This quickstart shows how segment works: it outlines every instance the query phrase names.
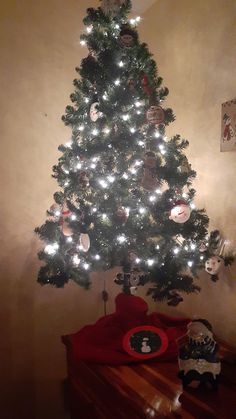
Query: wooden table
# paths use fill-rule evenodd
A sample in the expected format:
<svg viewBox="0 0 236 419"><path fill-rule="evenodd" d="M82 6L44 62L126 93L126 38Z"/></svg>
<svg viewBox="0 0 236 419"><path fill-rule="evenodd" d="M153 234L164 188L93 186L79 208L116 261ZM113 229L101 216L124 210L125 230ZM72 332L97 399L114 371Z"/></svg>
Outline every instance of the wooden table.
<svg viewBox="0 0 236 419"><path fill-rule="evenodd" d="M224 419L236 419L236 396L235 371L232 376L232 381L222 373L218 392L206 389L188 389L183 392L181 382L177 377L178 371L177 363L160 363L152 361L148 363L136 365L114 367L88 364L81 362L76 364L68 358L68 401L71 419L143 419L160 418L209 419L213 418Z"/></svg>

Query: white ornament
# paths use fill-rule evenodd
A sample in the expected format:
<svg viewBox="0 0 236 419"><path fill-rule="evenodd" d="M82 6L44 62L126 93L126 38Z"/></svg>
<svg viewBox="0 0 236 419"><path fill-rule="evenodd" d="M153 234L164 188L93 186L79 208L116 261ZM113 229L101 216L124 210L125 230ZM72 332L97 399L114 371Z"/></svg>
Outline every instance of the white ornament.
<svg viewBox="0 0 236 419"><path fill-rule="evenodd" d="M144 353L150 353L151 351L151 347L148 345L147 344L149 340L148 338L144 338L142 344L141 352Z"/></svg>
<svg viewBox="0 0 236 419"><path fill-rule="evenodd" d="M102 113L98 111L97 106L98 108L99 104L98 102L94 102L94 104L93 102L90 108L90 119L94 122L96 122L102 115Z"/></svg>
<svg viewBox="0 0 236 419"><path fill-rule="evenodd" d="M101 7L103 11L106 15L110 15L113 17L117 15L120 9L120 8L124 1L122 0L102 0L102 2Z"/></svg>
<svg viewBox="0 0 236 419"><path fill-rule="evenodd" d="M206 272L207 272L211 275L217 275L222 267L224 262L224 261L221 257L215 256L213 256L207 260L205 264L205 268Z"/></svg>
<svg viewBox="0 0 236 419"><path fill-rule="evenodd" d="M187 203L179 202L179 203L177 202L175 206L172 209L170 214L169 219L174 221L176 223L184 223L189 220L191 214L191 210L188 204Z"/></svg>
<svg viewBox="0 0 236 419"><path fill-rule="evenodd" d="M81 233L80 238L80 249L84 252L88 252L88 251L90 248L90 239L88 234Z"/></svg>

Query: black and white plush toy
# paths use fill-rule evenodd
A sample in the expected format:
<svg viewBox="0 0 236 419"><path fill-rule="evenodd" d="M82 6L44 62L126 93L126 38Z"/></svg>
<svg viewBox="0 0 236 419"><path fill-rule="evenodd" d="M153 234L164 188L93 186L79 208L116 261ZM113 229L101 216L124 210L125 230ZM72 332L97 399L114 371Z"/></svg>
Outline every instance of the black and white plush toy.
<svg viewBox="0 0 236 419"><path fill-rule="evenodd" d="M193 320L188 326L188 331L187 333L188 341L184 346L180 347L179 354L179 376L182 380L184 388L195 380L199 383L197 384L210 383L213 389L217 389L218 383L218 379L221 369L221 363L218 354L219 348L213 336L212 327L208 321L204 319L199 319L197 320Z"/></svg>

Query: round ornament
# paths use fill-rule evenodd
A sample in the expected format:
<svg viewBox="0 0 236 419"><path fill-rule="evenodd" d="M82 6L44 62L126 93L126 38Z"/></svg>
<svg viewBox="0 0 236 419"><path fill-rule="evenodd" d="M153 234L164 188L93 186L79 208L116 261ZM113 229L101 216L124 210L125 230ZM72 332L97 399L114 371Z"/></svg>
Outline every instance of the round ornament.
<svg viewBox="0 0 236 419"><path fill-rule="evenodd" d="M127 220L129 215L127 209L121 206L119 207L118 208L116 212L116 218L117 222L122 223L120 224L124 224Z"/></svg>
<svg viewBox="0 0 236 419"><path fill-rule="evenodd" d="M155 125L158 125L163 123L165 118L165 115L163 110L161 106L153 105L155 106L151 106L149 110L147 112L147 119L148 123Z"/></svg>
<svg viewBox="0 0 236 419"><path fill-rule="evenodd" d="M89 235L85 233L81 233L80 236L80 244L79 242L80 250L81 250L86 253L89 251L90 247L90 240Z"/></svg>
<svg viewBox="0 0 236 419"><path fill-rule="evenodd" d="M123 339L123 349L130 355L135 358L144 360L145 359L149 359L157 357L164 353L168 347L168 338L165 332L158 328L151 326L140 326L130 330L126 334Z"/></svg>
<svg viewBox="0 0 236 419"><path fill-rule="evenodd" d="M189 220L189 219L191 215L191 210L187 202L185 201L180 200L176 202L171 210L170 214L169 219L174 221L176 223L180 223L178 224L184 223Z"/></svg>
<svg viewBox="0 0 236 419"><path fill-rule="evenodd" d="M96 122L102 115L102 113L98 111L97 107L99 106L99 102L96 102L92 103L92 104L90 108L90 118L92 122Z"/></svg>
<svg viewBox="0 0 236 419"><path fill-rule="evenodd" d="M205 268L206 272L213 276L217 275L221 269L224 263L224 259L218 256L214 256L210 258L205 262Z"/></svg>
<svg viewBox="0 0 236 419"><path fill-rule="evenodd" d="M137 39L137 35L135 31L128 25L123 25L123 26L120 33L120 39L121 45L127 48L128 48L132 47Z"/></svg>

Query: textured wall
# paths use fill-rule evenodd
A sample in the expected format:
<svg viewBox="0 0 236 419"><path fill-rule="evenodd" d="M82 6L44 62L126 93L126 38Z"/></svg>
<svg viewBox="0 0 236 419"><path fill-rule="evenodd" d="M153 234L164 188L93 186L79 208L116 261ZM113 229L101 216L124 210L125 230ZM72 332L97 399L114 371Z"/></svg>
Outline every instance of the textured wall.
<svg viewBox="0 0 236 419"><path fill-rule="evenodd" d="M2 322L1 359L4 359L2 376L7 384L1 395L10 394L9 403L17 409L17 417L56 418L64 417L62 405L53 402L60 396L60 381L65 375L65 356L59 335L76 330L85 323L92 322L104 312L99 295L103 284L102 277L96 277L91 293L82 290L72 283L63 290L41 287L35 282L38 266L36 255L38 243L32 231L44 221L46 208L50 207L52 194L56 189L56 183L50 178L51 168L58 158L57 146L68 138L71 132L59 121L68 100L75 74L74 68L85 53L78 44L82 18L87 5L98 5L97 0L81 1L43 0L39 2L31 0L9 0L1 4L1 123L1 192L2 202L0 208L2 224L1 233L1 280L0 313ZM161 74L170 90L169 104L177 114L177 120L168 133L177 132L190 139L189 157L198 173L198 179L195 185L198 191L198 205L206 207L212 222L212 228L219 227L232 242L235 238L235 153L220 154L219 149L220 119L220 103L236 95L235 88L235 1L221 0L159 0L145 16L141 28L141 38L148 42L158 61ZM233 281L227 269L221 282L213 285L205 275L201 280L204 292L198 296L190 296L177 310L171 310L174 314L186 313L207 316L214 324L219 334L236 342L235 330L236 322L235 316L236 300ZM117 288L111 286L111 294L115 295ZM11 411L10 419L14 417Z"/></svg>

